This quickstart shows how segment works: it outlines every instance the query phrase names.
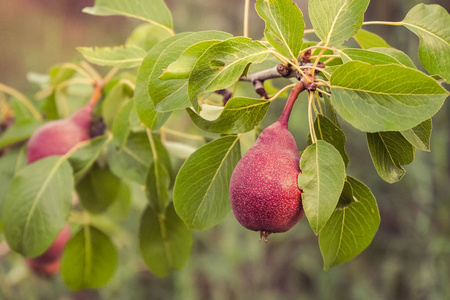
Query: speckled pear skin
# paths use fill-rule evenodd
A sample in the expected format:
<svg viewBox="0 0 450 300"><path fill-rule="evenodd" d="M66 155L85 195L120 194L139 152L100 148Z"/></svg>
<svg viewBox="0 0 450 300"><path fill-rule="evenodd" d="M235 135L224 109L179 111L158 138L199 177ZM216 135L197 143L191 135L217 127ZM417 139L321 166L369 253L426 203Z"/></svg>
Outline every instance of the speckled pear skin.
<svg viewBox="0 0 450 300"><path fill-rule="evenodd" d="M85 106L76 112L69 118L48 122L33 133L28 142L28 148L27 152L28 164L48 156L57 155L64 155L75 145L80 142L89 139L90 137L89 133L92 120L93 105L90 103Z"/></svg>
<svg viewBox="0 0 450 300"><path fill-rule="evenodd" d="M287 126L287 121L283 122L277 121L262 132L255 143L242 158L235 168L231 178L230 187L230 198L233 211L238 221L245 227L251 230L260 231L262 236L267 237L270 233L285 232L294 226L304 214L301 201L301 191L298 187L297 177L300 171L299 166L300 155L295 141Z"/></svg>

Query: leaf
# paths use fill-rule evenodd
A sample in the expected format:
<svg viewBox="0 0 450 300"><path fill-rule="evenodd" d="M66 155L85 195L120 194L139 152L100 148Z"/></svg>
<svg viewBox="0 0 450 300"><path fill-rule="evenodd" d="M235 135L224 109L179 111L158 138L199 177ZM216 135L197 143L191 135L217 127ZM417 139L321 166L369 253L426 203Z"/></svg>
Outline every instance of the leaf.
<svg viewBox="0 0 450 300"><path fill-rule="evenodd" d="M398 182L403 177L406 172L401 166L410 164L414 160L415 148L398 132L380 132L376 133L367 133L367 140L369 149L375 168L382 179L390 183Z"/></svg>
<svg viewBox="0 0 450 300"><path fill-rule="evenodd" d="M323 257L325 270L333 266L347 262L359 254L370 244L378 229L380 222L380 218L376 200L368 187L357 179L347 176L347 179L352 188L355 200L348 206L343 209L339 209L335 210L325 226L320 233L319 238L319 245Z"/></svg>
<svg viewBox="0 0 450 300"><path fill-rule="evenodd" d="M67 286L72 290L95 289L105 285L113 276L117 265L118 257L117 251L114 245L108 236L97 228L85 225L67 243L61 261L61 274Z"/></svg>
<svg viewBox="0 0 450 300"><path fill-rule="evenodd" d="M344 187L341 193L336 209L344 209L346 208L354 202L355 202L352 186L347 179L344 184Z"/></svg>
<svg viewBox="0 0 450 300"><path fill-rule="evenodd" d="M115 200L118 196L121 183L120 179L113 174L107 167L101 169L96 163L91 169L87 175L83 177L76 187L79 197L84 208L88 210L89 212L97 214L104 212Z"/></svg>
<svg viewBox="0 0 450 300"><path fill-rule="evenodd" d="M1 149L14 144L25 140L29 138L36 129L43 125L43 122L35 119L26 119L15 123L8 127L8 129L0 135L0 149Z"/></svg>
<svg viewBox="0 0 450 300"><path fill-rule="evenodd" d="M71 167L64 157L52 156L37 161L21 169L14 177L3 204L2 213L3 228L5 237L11 249L27 257L34 257L43 253L53 242L66 222L71 206L73 186L73 180Z"/></svg>
<svg viewBox="0 0 450 300"><path fill-rule="evenodd" d="M144 59L139 69L136 82L136 86L133 97L136 111L143 124L150 129L157 127L157 124L164 121L168 118L169 114L165 113L160 113L155 110L155 107L148 93L149 80L154 68L156 62L167 47L179 39L189 35L192 33L181 33L183 34L178 34L161 42L150 50Z"/></svg>
<svg viewBox="0 0 450 300"><path fill-rule="evenodd" d="M130 180L142 185L144 184L152 159L152 153L146 133L142 132L138 133L131 133L128 138L125 145L121 146L114 142L109 144L107 152L107 160L112 172L117 176L121 178Z"/></svg>
<svg viewBox="0 0 450 300"><path fill-rule="evenodd" d="M354 36L363 23L364 15L369 3L369 0L315 0L313 1L308 1L308 8L310 19L316 34L323 42L324 40L326 46L338 46L348 39Z"/></svg>
<svg viewBox="0 0 450 300"><path fill-rule="evenodd" d="M158 213L164 213L165 210L170 200L169 192L170 178L169 174L166 168L162 163L157 160L154 160L149 169L146 182L146 192L147 198L153 210Z"/></svg>
<svg viewBox="0 0 450 300"><path fill-rule="evenodd" d="M72 167L74 175L75 180L78 181L89 169L92 165L97 159L103 150L106 145L110 142L109 138L105 136L100 136L89 140L89 143L84 146L72 154L68 159Z"/></svg>
<svg viewBox="0 0 450 300"><path fill-rule="evenodd" d="M319 114L315 121L314 125L316 136L318 140L323 140L332 145L338 150L343 160L346 168L349 162L349 158L345 150L346 137L344 132L338 125L337 123L333 123L328 117L320 115ZM311 139L309 134L308 137L308 145L312 145Z"/></svg>
<svg viewBox="0 0 450 300"><path fill-rule="evenodd" d="M407 28L418 36L420 40L419 49L419 58L422 64L431 75L438 74L450 82L450 15L444 8L438 5L432 5L418 4L409 11L405 18L401 23Z"/></svg>
<svg viewBox="0 0 450 300"><path fill-rule="evenodd" d="M356 49L349 48L345 49L342 49L340 53L344 63L354 60L360 61L368 63L372 65L397 64L402 65L402 63L393 57L383 53L375 51L370 50Z"/></svg>
<svg viewBox="0 0 450 300"><path fill-rule="evenodd" d="M19 170L26 165L27 161L26 154L26 147L25 146L18 148L12 149L0 157L0 213L1 211L2 203L8 191L14 176L17 172Z"/></svg>
<svg viewBox="0 0 450 300"><path fill-rule="evenodd" d="M127 103L132 96L128 92L125 86L123 81L118 81L106 94L102 102L101 107L101 113L105 124L109 129L112 128L112 125L121 108Z"/></svg>
<svg viewBox="0 0 450 300"><path fill-rule="evenodd" d="M268 49L260 43L244 37L235 37L211 46L197 61L193 68L189 77L188 86L188 93L189 99L196 111L199 111L203 97L201 94L218 90L229 87L240 78L251 63L260 63L268 56Z"/></svg>
<svg viewBox="0 0 450 300"><path fill-rule="evenodd" d="M376 34L369 31L363 29L359 29L355 35L353 37L361 48L363 49L367 49L375 47L390 47L386 41L383 38Z"/></svg>
<svg viewBox="0 0 450 300"><path fill-rule="evenodd" d="M161 80L160 78L166 68L180 57L186 49L200 42L211 41L215 43L228 38L231 37L231 34L219 31L204 31L202 32L197 32L178 40L166 47L155 62L150 76L148 88L149 95L155 106L157 111L170 111L185 108L191 105L188 98L186 97L187 91L187 80ZM196 54L195 62L197 59L203 52Z"/></svg>
<svg viewBox="0 0 450 300"><path fill-rule="evenodd" d="M229 198L229 183L231 176L233 170L240 158L240 149L239 136L224 136L201 147L188 158L182 166L175 181L174 192L174 204L176 212L189 228L194 229L201 230L209 228L217 224L228 214L231 209Z"/></svg>
<svg viewBox="0 0 450 300"><path fill-rule="evenodd" d="M330 144L319 139L316 143L308 146L301 156L300 165L301 172L298 178L298 185L302 192L302 204L310 225L316 235L320 232L335 209L344 186L345 176L345 165L339 152Z"/></svg>
<svg viewBox="0 0 450 300"><path fill-rule="evenodd" d="M381 53L386 54L395 59L401 64L407 67L417 69L410 57L403 52L399 50L394 48L389 48L375 47L368 50L373 51Z"/></svg>
<svg viewBox="0 0 450 300"><path fill-rule="evenodd" d="M180 218L175 213L173 205L169 205L166 211L165 215L158 215L148 206L142 217L139 233L139 245L142 257L145 263L152 272L159 277L164 277L169 275L171 270L175 269L177 270L182 269L189 259L193 242L192 234Z"/></svg>
<svg viewBox="0 0 450 300"><path fill-rule="evenodd" d="M430 143L432 127L432 120L428 119L413 128L400 132L406 140L416 148L423 151L431 151L430 147Z"/></svg>
<svg viewBox="0 0 450 300"><path fill-rule="evenodd" d="M135 107L133 101L128 101L122 106L117 115L113 121L112 128L113 139L115 144L121 148L125 145L131 130L131 126L129 118L132 111Z"/></svg>
<svg viewBox="0 0 450 300"><path fill-rule="evenodd" d="M133 46L119 46L115 47L97 47L93 48L89 47L78 47L77 49L83 56L86 60L94 64L102 66L108 66L122 68L133 68L139 66L146 55L146 51L141 48Z"/></svg>
<svg viewBox="0 0 450 300"><path fill-rule="evenodd" d="M254 129L263 119L270 105L271 101L267 100L263 100L241 97L236 97L229 100L223 109L218 119L212 121L206 120L197 114L191 109L187 109L187 111L195 125L196 125L203 130L215 133L226 133L230 134L237 133L243 133Z"/></svg>
<svg viewBox="0 0 450 300"><path fill-rule="evenodd" d="M303 21L303 16L301 11L292 0L258 0L255 7L258 14L265 22L266 27L264 33L267 40L278 52L287 57L295 60L298 58L302 45L302 38L305 25Z"/></svg>
<svg viewBox="0 0 450 300"><path fill-rule="evenodd" d="M419 71L394 64L373 66L364 62L353 61L344 64L336 69L331 77L331 102L338 113L348 122L361 131L371 132L386 131L401 131L416 126L433 115L439 110L449 93L433 79Z"/></svg>
<svg viewBox="0 0 450 300"><path fill-rule="evenodd" d="M163 0L137 0L133 1L125 0L95 0L95 7L87 7L83 9L83 12L94 15L106 16L113 15L120 15L145 21L155 25L161 27L171 33L173 33L172 17L169 10Z"/></svg>
<svg viewBox="0 0 450 300"><path fill-rule="evenodd" d="M167 39L171 36L169 32L161 27L151 24L142 24L134 29L133 31L127 39L125 44L135 46L143 49L147 52L156 45L163 40Z"/></svg>

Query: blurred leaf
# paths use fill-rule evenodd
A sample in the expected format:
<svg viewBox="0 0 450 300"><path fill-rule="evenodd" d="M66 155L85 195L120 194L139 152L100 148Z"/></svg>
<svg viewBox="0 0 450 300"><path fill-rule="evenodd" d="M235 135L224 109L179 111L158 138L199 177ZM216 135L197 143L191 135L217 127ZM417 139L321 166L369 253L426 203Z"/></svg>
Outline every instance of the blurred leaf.
<svg viewBox="0 0 450 300"><path fill-rule="evenodd" d="M378 229L380 222L380 218L377 205L375 198L368 187L356 179L348 176L348 181L352 188L354 195L355 201L348 206L342 209L336 209L319 235L319 245L323 257L325 270L333 266L341 264L350 260L359 254L370 244Z"/></svg>
<svg viewBox="0 0 450 300"><path fill-rule="evenodd" d="M155 107L148 93L148 88L150 77L154 69L154 65L167 47L181 38L191 35L193 33L181 33L183 34L178 34L161 42L150 50L140 66L137 77L136 86L134 93L134 102L137 114L142 122L150 129L154 129L155 125L161 120L166 120L170 114L166 113L160 113L155 110Z"/></svg>
<svg viewBox="0 0 450 300"><path fill-rule="evenodd" d="M262 120L265 116L271 102L268 100L263 100L241 97L235 97L228 101L218 119L212 121L206 120L197 114L191 109L187 109L187 111L195 125L196 125L203 130L215 133L227 133L229 134L246 132L254 129Z"/></svg>
<svg viewBox="0 0 450 300"><path fill-rule="evenodd" d="M108 66L122 68L133 68L139 66L142 62L147 53L144 49L138 47L132 46L118 46L116 47L97 47L93 48L87 47L78 47L77 49L83 56L86 60L94 64L102 66Z"/></svg>
<svg viewBox="0 0 450 300"><path fill-rule="evenodd" d="M134 108L134 104L133 101L127 101L121 108L118 112L117 116L114 118L112 126L112 131L114 142L121 148L124 146L127 140L130 133L131 127L129 119L131 112Z"/></svg>
<svg viewBox="0 0 450 300"><path fill-rule="evenodd" d="M106 213L116 219L120 220L125 218L128 214L131 208L133 199L131 189L128 184L121 180L118 193L115 200L111 204L107 209Z"/></svg>
<svg viewBox="0 0 450 300"><path fill-rule="evenodd" d="M419 58L422 64L431 75L438 74L450 82L450 15L444 8L438 5L432 5L418 4L409 11L402 23L407 28L418 36L420 40L419 49Z"/></svg>
<svg viewBox="0 0 450 300"><path fill-rule="evenodd" d="M290 59L297 59L302 46L302 38L305 25L303 21L303 16L301 10L290 0L273 0L269 1L265 0L256 0L256 10L259 15L265 22L265 29L264 34L268 42L280 53Z"/></svg>
<svg viewBox="0 0 450 300"><path fill-rule="evenodd" d="M344 186L345 176L345 166L342 158L339 152L330 144L319 139L316 143L308 146L301 156L300 165L301 172L298 177L298 185L302 192L302 204L310 225L316 235L320 232L335 209Z"/></svg>
<svg viewBox="0 0 450 300"><path fill-rule="evenodd" d="M11 145L25 140L29 138L36 129L43 125L43 122L35 119L28 119L13 123L5 132L0 135L0 149L4 148Z"/></svg>
<svg viewBox="0 0 450 300"><path fill-rule="evenodd" d="M145 263L152 272L159 277L164 277L169 275L171 270L175 269L179 270L186 264L189 259L193 242L192 234L183 222L177 215L172 204L168 206L165 214L157 214L148 206L142 217L139 233L139 244L142 257Z"/></svg>
<svg viewBox="0 0 450 300"><path fill-rule="evenodd" d="M401 132L404 138L416 148L423 151L430 151L430 143L432 127L432 122L431 118L412 128Z"/></svg>
<svg viewBox="0 0 450 300"><path fill-rule="evenodd" d="M132 96L132 94L129 94L127 90L123 81L119 81L116 85L113 86L105 96L105 98L103 99L101 107L103 119L107 127L107 128L111 128L114 120L120 110L123 106Z"/></svg>
<svg viewBox="0 0 450 300"><path fill-rule="evenodd" d="M398 182L404 175L406 171L400 166L409 164L414 160L415 148L398 132L380 132L376 133L367 133L367 140L369 149L375 168L382 179L390 183Z"/></svg>
<svg viewBox="0 0 450 300"><path fill-rule="evenodd" d="M390 47L384 39L378 35L369 31L363 29L359 29L355 35L353 37L362 49L367 49L375 47L386 47L386 48Z"/></svg>
<svg viewBox="0 0 450 300"><path fill-rule="evenodd" d="M386 131L402 131L417 125L435 114L441 107L449 93L433 79L419 71L395 64L372 66L366 63L354 61L344 64L336 69L331 77L331 102L338 113L348 122L361 131L371 132Z"/></svg>
<svg viewBox="0 0 450 300"><path fill-rule="evenodd" d="M34 257L43 253L53 242L66 222L71 206L73 183L72 171L68 162L62 156L52 156L37 161L21 169L14 177L3 204L2 211L2 218L5 236L10 248L27 257Z"/></svg>
<svg viewBox="0 0 450 300"><path fill-rule="evenodd" d="M399 63L407 67L417 69L416 67L409 56L400 50L393 48L389 48L375 47L368 50L373 51L385 54L390 56L397 60Z"/></svg>
<svg viewBox="0 0 450 300"><path fill-rule="evenodd" d="M229 198L229 184L232 172L240 157L240 153L239 136L224 136L201 147L188 158L181 168L176 179L174 190L174 204L176 212L189 228L194 229L201 230L209 228L220 222L229 212L231 208Z"/></svg>
<svg viewBox="0 0 450 300"><path fill-rule="evenodd" d="M84 225L67 243L61 261L61 274L67 286L72 290L93 289L101 287L107 283L113 276L117 265L118 257L117 251L113 243L107 235L95 227Z"/></svg>
<svg viewBox="0 0 450 300"><path fill-rule="evenodd" d="M160 78L164 71L171 63L176 61L183 53L188 48L200 42L211 41L211 40L216 41L224 40L230 37L231 35L227 33L219 31L204 31L190 34L189 36L179 39L166 47L163 52L159 54L158 58L155 62L149 80L148 91L149 95L155 106L157 111L170 111L185 108L191 105L188 98L186 97L187 91L187 80L161 80ZM198 58L203 52L196 54ZM198 60L194 57L194 63Z"/></svg>
<svg viewBox="0 0 450 300"><path fill-rule="evenodd" d="M25 166L27 162L26 153L26 146L22 146L24 147L12 149L2 156L0 158L0 212L1 210L3 201L7 193L14 176L21 168Z"/></svg>
<svg viewBox="0 0 450 300"><path fill-rule="evenodd" d="M355 35L355 34L362 24L364 19L364 13L366 10L370 0L347 1L349 0L315 0L313 1L308 1L308 10L310 19L316 34L327 46L336 46L340 45L345 41Z"/></svg>
<svg viewBox="0 0 450 300"><path fill-rule="evenodd" d="M197 61L193 68L189 77L188 88L189 99L196 111L201 111L200 104L204 97L199 95L208 92L213 92L217 90L229 87L241 77L251 63L260 63L268 56L268 49L260 43L244 37L235 37L211 46Z"/></svg>
<svg viewBox="0 0 450 300"><path fill-rule="evenodd" d="M142 24L134 29L126 41L126 45L130 45L142 48L147 52L156 45L163 40L167 39L171 36L169 32L161 27L151 24Z"/></svg>
<svg viewBox="0 0 450 300"><path fill-rule="evenodd" d="M58 86L61 83L73 77L76 73L75 69L68 66L69 65L62 64L51 68L49 72L50 78L50 85L54 87Z"/></svg>
<svg viewBox="0 0 450 300"><path fill-rule="evenodd" d="M74 175L76 181L80 179L89 169L92 165L97 159L103 150L106 145L110 142L109 138L105 136L100 136L89 140L88 144L78 150L71 155L70 155L68 159L72 167Z"/></svg>
<svg viewBox="0 0 450 300"><path fill-rule="evenodd" d="M157 26L159 26L172 33L173 24L172 23L172 17L170 12L163 0L136 0L132 1L126 0L95 0L95 7L87 7L83 9L83 12L94 15L108 16L109 15L120 15L134 18L148 22Z"/></svg>
<svg viewBox="0 0 450 300"><path fill-rule="evenodd" d="M121 182L119 178L114 175L107 167L101 168L95 163L88 173L77 183L76 189L83 207L90 212L98 214L104 212L115 200L118 196Z"/></svg>
<svg viewBox="0 0 450 300"><path fill-rule="evenodd" d="M332 145L338 150L343 160L346 168L349 162L349 158L345 150L346 136L342 129L335 123L334 123L329 119L326 116L318 115L315 121L314 125L316 136L318 140L323 140ZM308 145L312 144L310 135L308 135Z"/></svg>

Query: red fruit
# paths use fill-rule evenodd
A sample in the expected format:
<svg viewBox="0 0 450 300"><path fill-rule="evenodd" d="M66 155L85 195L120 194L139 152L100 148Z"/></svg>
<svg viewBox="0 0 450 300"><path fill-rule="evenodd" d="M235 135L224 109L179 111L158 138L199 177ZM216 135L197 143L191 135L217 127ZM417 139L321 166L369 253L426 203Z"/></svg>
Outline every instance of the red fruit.
<svg viewBox="0 0 450 300"><path fill-rule="evenodd" d="M26 259L27 265L35 272L40 275L51 276L58 272L59 268L60 260L62 254L65 246L67 242L71 237L71 233L69 227L65 226L61 231L56 239L53 243L43 254L39 256L34 258L30 258Z"/></svg>
<svg viewBox="0 0 450 300"><path fill-rule="evenodd" d="M258 231L267 239L268 234L279 232L285 232L295 225L304 214L301 202L301 191L298 187L298 175L300 171L299 165L300 155L295 141L287 126L290 113L296 97L291 96L279 120L262 131L256 142L247 152L238 163L233 172L230 183L230 198L233 211L238 221L245 227L251 230Z"/></svg>
<svg viewBox="0 0 450 300"><path fill-rule="evenodd" d="M73 146L82 141L90 139L89 132L92 119L93 104L89 103L70 117L66 119L58 120L49 122L38 129L31 137L28 142L28 163L31 163L42 158L53 155L62 155L68 152Z"/></svg>

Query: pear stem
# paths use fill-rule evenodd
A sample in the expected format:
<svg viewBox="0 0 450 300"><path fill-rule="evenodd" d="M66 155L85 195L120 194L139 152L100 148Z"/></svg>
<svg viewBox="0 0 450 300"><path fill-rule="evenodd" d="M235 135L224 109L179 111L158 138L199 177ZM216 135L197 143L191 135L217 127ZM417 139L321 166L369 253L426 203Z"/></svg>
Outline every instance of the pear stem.
<svg viewBox="0 0 450 300"><path fill-rule="evenodd" d="M94 90L89 101L89 104L93 106L94 106L101 97L102 93L103 86L103 82L96 82L94 85Z"/></svg>
<svg viewBox="0 0 450 300"><path fill-rule="evenodd" d="M284 109L278 121L279 122L283 125L287 127L288 127L288 123L291 112L294 104L300 93L304 90L305 90L305 86L302 81L298 81L297 83L291 91L290 95L289 96Z"/></svg>

